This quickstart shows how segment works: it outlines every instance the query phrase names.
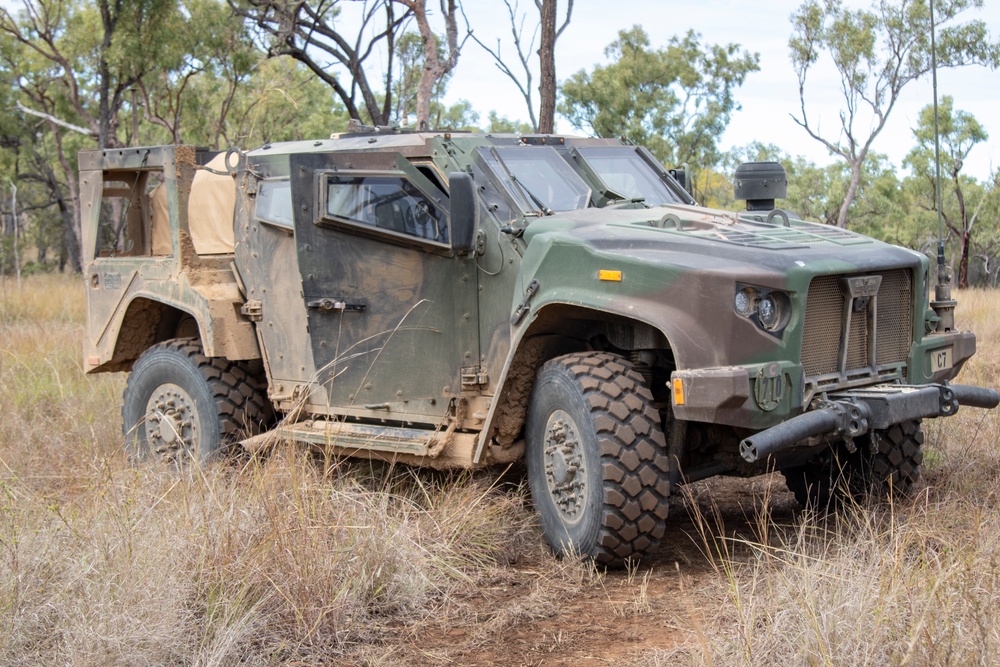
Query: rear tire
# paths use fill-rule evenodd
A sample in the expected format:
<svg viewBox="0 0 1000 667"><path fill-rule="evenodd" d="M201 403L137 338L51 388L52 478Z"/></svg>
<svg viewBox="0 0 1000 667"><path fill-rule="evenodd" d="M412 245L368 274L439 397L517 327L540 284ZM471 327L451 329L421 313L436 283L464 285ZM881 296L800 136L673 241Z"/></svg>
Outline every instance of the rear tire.
<svg viewBox="0 0 1000 667"><path fill-rule="evenodd" d="M620 566L656 549L664 533L670 489L665 441L651 393L630 363L618 355L600 352L585 352L566 355L547 362L538 373L530 401L526 426L528 482L546 539L558 556L576 554L589 557L606 566Z"/></svg>
<svg viewBox="0 0 1000 667"><path fill-rule="evenodd" d="M885 430L875 431L871 442L860 444L855 452L850 453L842 442L835 445L804 465L782 470L788 487L802 506L822 508L848 500L861 502L869 498L900 497L911 493L920 476L920 468L923 458L922 447L924 439L918 419L897 424Z"/></svg>
<svg viewBox="0 0 1000 667"><path fill-rule="evenodd" d="M244 435L263 430L273 419L272 407L266 397L266 384L259 362L237 362L205 356L200 342L193 337L165 341L146 350L134 364L124 391L122 415L126 445L131 453L142 459L160 459L182 467L192 461L205 462Z"/></svg>

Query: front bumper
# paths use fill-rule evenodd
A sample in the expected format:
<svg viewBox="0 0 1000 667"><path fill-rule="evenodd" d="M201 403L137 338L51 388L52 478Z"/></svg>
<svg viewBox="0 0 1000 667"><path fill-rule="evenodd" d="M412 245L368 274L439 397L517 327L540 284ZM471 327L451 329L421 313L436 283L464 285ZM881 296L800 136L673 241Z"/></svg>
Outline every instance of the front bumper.
<svg viewBox="0 0 1000 667"><path fill-rule="evenodd" d="M995 390L966 385L931 384L921 386L881 385L831 393L823 400L816 400L809 411L742 440L740 444L740 453L745 460L752 463L794 447L810 438L822 436L852 439L875 430L883 430L905 421L955 415L960 405L991 409L1000 404L1000 394Z"/></svg>

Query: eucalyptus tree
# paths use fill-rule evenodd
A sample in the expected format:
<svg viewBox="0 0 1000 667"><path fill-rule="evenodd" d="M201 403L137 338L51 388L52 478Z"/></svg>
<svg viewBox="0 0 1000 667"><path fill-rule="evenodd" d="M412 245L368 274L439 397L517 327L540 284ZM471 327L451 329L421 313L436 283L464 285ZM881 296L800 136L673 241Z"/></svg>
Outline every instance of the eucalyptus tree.
<svg viewBox="0 0 1000 667"><path fill-rule="evenodd" d="M609 64L595 66L592 71L579 70L563 82L559 110L575 128L597 136L626 136L635 143L647 146L662 162L672 165L688 164L698 169L717 165L723 157L717 142L728 125L733 112L739 108L734 93L750 73L758 70L758 55L749 53L736 44L720 45L702 44L700 35L693 31L671 38L663 48L653 48L645 31L639 25L619 32L618 39L605 49Z"/></svg>
<svg viewBox="0 0 1000 667"><path fill-rule="evenodd" d="M988 133L972 114L954 108L953 96L944 96L940 102L937 126L940 144L941 172L945 179L941 186L942 220L958 244L958 287L969 287L969 262L975 234L984 226L989 233L989 225L981 216L986 200L982 188L962 172L965 161L974 148L988 139ZM935 122L933 105L928 105L921 110L917 127L913 131L917 144L907 155L904 162L923 186L920 191L926 193L920 204L924 209L937 212L937 180L935 176ZM970 190L975 194L970 202Z"/></svg>
<svg viewBox="0 0 1000 667"><path fill-rule="evenodd" d="M861 185L863 167L876 139L885 127L903 90L912 82L926 75L931 69L931 19L928 0L875 0L868 9L852 9L839 0L806 0L792 16L793 32L789 42L792 63L798 78L800 109L792 117L811 137L825 146L830 153L844 162L850 171L850 180L837 214L837 226L847 227L848 213ZM981 20L959 21L959 17L968 10L982 7L982 0L936 0L933 5L937 25L937 59L939 67L946 68L978 64L994 68L1000 63L1000 45L990 40L986 24ZM820 120L809 109L809 76L823 59L831 61L840 76L842 97L838 122L820 128Z"/></svg>

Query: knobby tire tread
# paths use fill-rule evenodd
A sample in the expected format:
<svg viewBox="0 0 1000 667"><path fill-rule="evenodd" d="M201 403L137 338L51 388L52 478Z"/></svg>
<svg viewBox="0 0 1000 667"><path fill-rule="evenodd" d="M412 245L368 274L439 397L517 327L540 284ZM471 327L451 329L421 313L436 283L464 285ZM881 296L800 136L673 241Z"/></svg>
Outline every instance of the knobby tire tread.
<svg viewBox="0 0 1000 667"><path fill-rule="evenodd" d="M670 486L668 475L669 462L659 414L653 405L653 398L642 377L626 359L612 353L589 352L564 355L547 363L561 365L577 380L592 417L600 449L603 478L603 515L596 548L590 555L600 564L619 566L657 548L665 532Z"/></svg>
<svg viewBox="0 0 1000 667"><path fill-rule="evenodd" d="M254 360L246 361L233 361L220 357L207 357L198 338L179 338L165 341L153 346L148 350L165 349L189 359L196 367L211 389L217 412L223 449L232 444L243 434L252 434L263 430L273 419L273 409L267 397L267 385L261 365ZM123 404L122 414L126 437L130 428ZM125 392L129 392L128 384L133 380L130 373Z"/></svg>
<svg viewBox="0 0 1000 667"><path fill-rule="evenodd" d="M924 439L919 419L897 424L883 431L875 432L874 443L861 444L855 453L849 454L841 443L815 460L804 465L782 471L785 476L787 486L801 506L822 507L850 498L859 501L867 497L907 496L919 480L923 456L922 447Z"/></svg>

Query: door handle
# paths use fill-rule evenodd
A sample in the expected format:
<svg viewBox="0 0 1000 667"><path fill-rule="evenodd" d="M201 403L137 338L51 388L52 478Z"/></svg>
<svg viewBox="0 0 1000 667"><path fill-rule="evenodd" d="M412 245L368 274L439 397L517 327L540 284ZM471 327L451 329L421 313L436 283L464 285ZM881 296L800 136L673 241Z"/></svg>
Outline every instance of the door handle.
<svg viewBox="0 0 1000 667"><path fill-rule="evenodd" d="M323 312L340 312L349 311L362 312L366 310L367 304L361 300L342 297L330 298L332 297L321 297L306 301L306 308L319 310Z"/></svg>

